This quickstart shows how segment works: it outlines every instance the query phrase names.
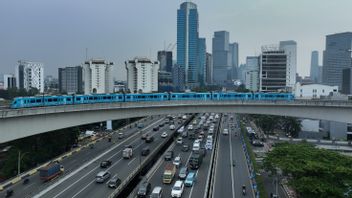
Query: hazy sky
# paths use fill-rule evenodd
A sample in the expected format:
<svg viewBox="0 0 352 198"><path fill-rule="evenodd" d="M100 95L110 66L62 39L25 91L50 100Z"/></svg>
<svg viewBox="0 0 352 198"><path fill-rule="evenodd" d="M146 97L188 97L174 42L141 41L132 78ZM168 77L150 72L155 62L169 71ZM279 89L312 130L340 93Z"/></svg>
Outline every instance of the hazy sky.
<svg viewBox="0 0 352 198"><path fill-rule="evenodd" d="M170 43L176 43L176 13L179 6L183 1L175 0L0 0L0 73L13 73L17 60L22 59L44 62L45 66L45 74L57 75L57 67L73 66L81 64L85 59L85 48L89 48L88 53L89 58L103 58L116 63L115 76L124 79L124 61L135 56L146 56L156 59L156 53ZM259 55L261 45L277 43L281 40L295 40L298 44L298 73L305 75L309 75L310 55L311 50L323 51L325 43L325 35L339 32L352 31L352 0L194 0L198 7L200 26L200 36L207 38L207 51L211 53L211 40L214 31L225 30L229 31L231 42L239 42L240 62L245 62L245 57L249 55Z"/></svg>

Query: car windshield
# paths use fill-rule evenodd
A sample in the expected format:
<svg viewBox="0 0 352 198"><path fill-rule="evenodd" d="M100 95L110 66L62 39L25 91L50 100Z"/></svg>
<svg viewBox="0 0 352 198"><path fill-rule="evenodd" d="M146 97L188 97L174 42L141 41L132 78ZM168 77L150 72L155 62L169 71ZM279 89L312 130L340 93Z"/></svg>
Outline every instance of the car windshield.
<svg viewBox="0 0 352 198"><path fill-rule="evenodd" d="M177 190L178 191L182 189L178 186L174 186L173 190Z"/></svg>

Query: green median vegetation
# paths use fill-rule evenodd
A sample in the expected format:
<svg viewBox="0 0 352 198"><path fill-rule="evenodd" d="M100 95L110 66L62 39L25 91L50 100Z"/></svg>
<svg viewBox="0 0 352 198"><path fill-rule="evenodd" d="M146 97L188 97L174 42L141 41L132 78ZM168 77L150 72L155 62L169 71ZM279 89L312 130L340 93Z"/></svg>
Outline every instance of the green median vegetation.
<svg viewBox="0 0 352 198"><path fill-rule="evenodd" d="M352 192L348 193L352 188L352 157L345 156L336 152L323 149L319 149L308 143L293 144L285 143L281 143L276 145L274 149L267 156L264 161L264 168L274 174L276 174L277 167L282 170L283 175L287 177L289 181L288 185L294 188L299 196L300 197L318 197L325 198L335 197L333 198L342 197L352 197Z"/></svg>

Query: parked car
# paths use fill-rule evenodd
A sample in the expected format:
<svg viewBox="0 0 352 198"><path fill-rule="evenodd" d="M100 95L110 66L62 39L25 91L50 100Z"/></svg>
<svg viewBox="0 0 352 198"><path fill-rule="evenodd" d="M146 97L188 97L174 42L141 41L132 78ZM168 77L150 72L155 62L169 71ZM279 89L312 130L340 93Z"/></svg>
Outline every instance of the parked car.
<svg viewBox="0 0 352 198"><path fill-rule="evenodd" d="M116 174L108 183L108 187L113 188L117 188L121 183L121 179L118 178Z"/></svg>
<svg viewBox="0 0 352 198"><path fill-rule="evenodd" d="M137 192L137 197L140 198L146 198L149 194L151 190L151 184L149 182L145 181L143 181L140 185Z"/></svg>
<svg viewBox="0 0 352 198"><path fill-rule="evenodd" d="M100 165L101 168L106 168L110 166L111 166L112 162L111 160L105 160L101 162Z"/></svg>
<svg viewBox="0 0 352 198"><path fill-rule="evenodd" d="M167 161L171 161L173 157L173 151L167 151L164 158L166 162Z"/></svg>

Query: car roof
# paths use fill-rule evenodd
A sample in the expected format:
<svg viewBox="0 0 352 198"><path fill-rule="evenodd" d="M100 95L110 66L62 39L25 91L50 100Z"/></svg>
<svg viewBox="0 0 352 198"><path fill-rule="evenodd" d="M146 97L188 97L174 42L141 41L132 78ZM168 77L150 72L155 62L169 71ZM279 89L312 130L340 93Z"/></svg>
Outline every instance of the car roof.
<svg viewBox="0 0 352 198"><path fill-rule="evenodd" d="M188 179L188 177L192 177L196 174L193 172L189 172L187 176Z"/></svg>
<svg viewBox="0 0 352 198"><path fill-rule="evenodd" d="M158 186L154 187L154 188L152 192L153 193L158 193L163 189L159 186Z"/></svg>
<svg viewBox="0 0 352 198"><path fill-rule="evenodd" d="M106 173L108 173L108 171L101 171L96 175L98 176L102 176Z"/></svg>
<svg viewBox="0 0 352 198"><path fill-rule="evenodd" d="M174 186L181 186L183 183L183 181L179 180L176 181Z"/></svg>

